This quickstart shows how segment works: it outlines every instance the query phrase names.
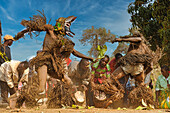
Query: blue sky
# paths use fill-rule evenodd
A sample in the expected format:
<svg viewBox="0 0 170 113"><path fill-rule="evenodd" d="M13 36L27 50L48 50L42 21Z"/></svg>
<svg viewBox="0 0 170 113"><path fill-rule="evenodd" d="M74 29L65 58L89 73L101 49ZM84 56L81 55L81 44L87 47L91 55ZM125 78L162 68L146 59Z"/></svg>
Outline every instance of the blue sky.
<svg viewBox="0 0 170 113"><path fill-rule="evenodd" d="M132 26L129 20L131 16L127 13L127 9L129 4L135 0L0 0L0 18L2 25L3 38L7 34L14 36L19 32L25 28L19 23L24 19L29 20L29 17L38 13L37 10L41 10L43 9L45 14L47 18L47 23L51 18L51 24L55 25L55 20L61 17L67 17L73 15L77 17L76 21L71 25L71 29L76 35L72 39L75 44L75 49L81 52L87 56L91 45L83 46L78 40L82 35L83 30L90 28L94 26L95 28L104 27L108 30L108 29L114 34L120 36L129 34L128 29ZM12 59L21 61L29 58L30 57L35 55L37 50L41 49L44 37L45 37L45 33L42 32L38 37L34 37L31 40L27 34L25 39L21 39L13 43L11 47ZM117 43L113 44L107 44L108 50L105 54L111 55L117 46ZM74 60L74 59L78 60L80 59L71 55L71 59Z"/></svg>

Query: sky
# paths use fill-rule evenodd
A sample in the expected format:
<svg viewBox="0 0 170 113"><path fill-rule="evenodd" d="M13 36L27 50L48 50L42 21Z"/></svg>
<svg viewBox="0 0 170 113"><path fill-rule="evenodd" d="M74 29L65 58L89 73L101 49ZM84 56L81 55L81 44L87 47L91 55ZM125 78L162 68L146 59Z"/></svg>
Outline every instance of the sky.
<svg viewBox="0 0 170 113"><path fill-rule="evenodd" d="M128 29L131 27L130 16L127 11L128 5L135 0L0 0L0 17L3 35L2 38L7 34L14 36L19 32L25 28L20 23L23 19L27 20L34 15L38 14L37 10L44 11L44 13L47 18L47 23L51 19L50 24L55 25L55 20L61 17L67 17L73 15L77 17L76 21L71 25L71 29L76 35L71 39L75 44L75 49L80 52L88 56L88 52L91 47L88 43L85 47L79 40L82 36L83 30L91 28L92 25L96 28L104 27L112 33L118 36L128 35L129 33ZM36 51L42 49L43 40L45 36L45 32L41 32L39 36L31 39L28 34L23 38L19 40L14 42L11 48L12 59L22 61L28 59L32 56L36 56ZM106 53L110 56L116 48L118 44L116 43L112 44L106 43L108 49ZM80 60L80 59L72 55L69 57L73 60Z"/></svg>

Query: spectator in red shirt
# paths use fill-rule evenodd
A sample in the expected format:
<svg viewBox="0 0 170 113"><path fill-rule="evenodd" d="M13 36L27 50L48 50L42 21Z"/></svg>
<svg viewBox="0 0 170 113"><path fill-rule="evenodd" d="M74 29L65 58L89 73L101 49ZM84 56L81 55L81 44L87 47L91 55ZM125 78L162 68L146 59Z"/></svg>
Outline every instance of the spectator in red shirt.
<svg viewBox="0 0 170 113"><path fill-rule="evenodd" d="M118 60L122 57L122 54L118 53L114 56L116 57L112 59L109 64L111 69L111 73L115 71L114 70L119 66L117 65L116 65Z"/></svg>
<svg viewBox="0 0 170 113"><path fill-rule="evenodd" d="M118 61L122 56L122 54L118 53L116 53L115 56L116 57L112 59L109 63L111 71L112 74L119 66L117 63ZM122 77L124 78L119 79L119 82L125 87L127 81L126 77Z"/></svg>

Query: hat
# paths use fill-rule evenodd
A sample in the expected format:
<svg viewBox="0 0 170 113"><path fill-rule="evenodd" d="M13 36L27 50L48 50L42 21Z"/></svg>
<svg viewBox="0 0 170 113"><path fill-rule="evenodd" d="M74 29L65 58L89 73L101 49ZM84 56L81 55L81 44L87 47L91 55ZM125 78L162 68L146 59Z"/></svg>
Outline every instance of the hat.
<svg viewBox="0 0 170 113"><path fill-rule="evenodd" d="M4 38L4 40L10 40L10 39L14 41L15 41L13 37L10 35L5 35Z"/></svg>

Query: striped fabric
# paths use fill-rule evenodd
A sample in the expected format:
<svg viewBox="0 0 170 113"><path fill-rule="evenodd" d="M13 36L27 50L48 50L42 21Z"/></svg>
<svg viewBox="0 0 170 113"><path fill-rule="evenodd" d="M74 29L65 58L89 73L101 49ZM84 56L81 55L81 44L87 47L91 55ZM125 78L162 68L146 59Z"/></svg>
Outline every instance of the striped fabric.
<svg viewBox="0 0 170 113"><path fill-rule="evenodd" d="M170 109L170 96L168 96L168 97L164 99L161 103L160 108L163 109Z"/></svg>

